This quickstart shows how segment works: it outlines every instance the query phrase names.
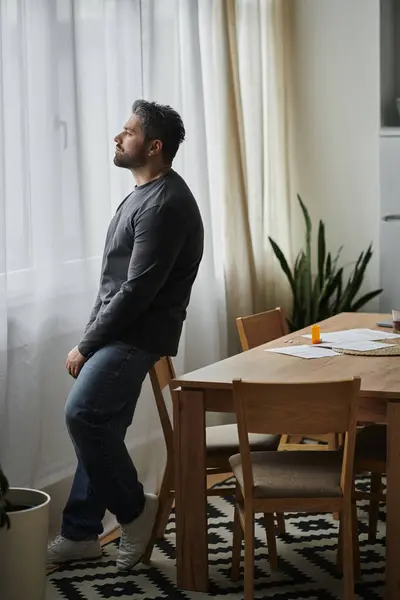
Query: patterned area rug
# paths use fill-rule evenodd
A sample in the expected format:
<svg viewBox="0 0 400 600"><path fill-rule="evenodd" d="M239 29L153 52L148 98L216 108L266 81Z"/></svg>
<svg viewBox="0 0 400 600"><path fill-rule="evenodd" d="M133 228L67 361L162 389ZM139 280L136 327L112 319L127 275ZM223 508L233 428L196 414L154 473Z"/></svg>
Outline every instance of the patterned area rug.
<svg viewBox="0 0 400 600"><path fill-rule="evenodd" d="M287 534L278 537L279 572L271 572L267 561L268 553L265 541L265 534L260 518L256 524L255 584L255 597L259 599L290 600L342 600L342 581L336 570L336 552L338 524L330 515L309 515L301 513L288 513L286 517ZM137 600L198 600L209 595L179 591L176 587L175 555L175 521L172 513L167 529L165 538L154 550L151 566L138 565L132 572L123 574L116 571L115 564L118 540L103 547L103 558L97 561L71 564L48 575L46 600L102 600L106 599ZM231 558L233 503L231 499L211 497L208 506L209 542L209 558L211 583L210 596L219 600L243 600L243 582L233 583L229 577ZM371 546L367 541L367 516L364 502L359 507L359 523L362 578L356 585L356 593L359 600L382 600L384 595L385 512L381 511L377 542ZM359 481L360 489L367 489L367 479Z"/></svg>

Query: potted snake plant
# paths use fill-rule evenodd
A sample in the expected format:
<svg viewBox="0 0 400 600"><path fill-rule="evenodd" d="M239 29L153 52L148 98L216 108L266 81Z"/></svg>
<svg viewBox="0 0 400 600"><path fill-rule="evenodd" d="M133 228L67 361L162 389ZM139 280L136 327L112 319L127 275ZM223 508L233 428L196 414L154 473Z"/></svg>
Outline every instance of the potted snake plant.
<svg viewBox="0 0 400 600"><path fill-rule="evenodd" d="M319 220L316 254L316 264L314 268L312 252L312 222L307 208L299 195L298 199L305 223L305 244L300 250L292 265L278 245L270 236L269 240L273 251L289 283L292 296L292 311L288 319L288 324L291 331L296 331L317 322L342 312L355 312L361 309L365 304L381 294L382 289L378 289L359 295L367 268L373 254L371 244L359 255L357 260L351 265L340 265L340 256L343 246L335 253L328 251L325 232L325 225L323 221Z"/></svg>
<svg viewBox="0 0 400 600"><path fill-rule="evenodd" d="M0 465L0 595L2 600L45 600L46 552L48 537L49 511L50 498L48 494L34 489L9 487L8 481Z"/></svg>

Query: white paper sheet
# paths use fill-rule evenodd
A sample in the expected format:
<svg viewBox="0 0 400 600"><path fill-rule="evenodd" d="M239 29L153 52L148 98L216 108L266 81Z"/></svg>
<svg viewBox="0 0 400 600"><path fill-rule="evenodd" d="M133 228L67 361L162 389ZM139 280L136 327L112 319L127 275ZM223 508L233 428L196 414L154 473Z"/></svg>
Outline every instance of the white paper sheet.
<svg viewBox="0 0 400 600"><path fill-rule="evenodd" d="M330 346L338 349L347 350L362 351L366 351L384 348L388 348L388 344L379 342L360 340L362 341L358 341L343 343L336 343L330 344Z"/></svg>
<svg viewBox="0 0 400 600"><path fill-rule="evenodd" d="M391 332L376 332L380 334L377 337L375 332L374 338L375 340L382 339L398 339L400 338L400 334L398 334Z"/></svg>
<svg viewBox="0 0 400 600"><path fill-rule="evenodd" d="M353 329L327 333L321 333L321 339L322 343L342 343L346 343L362 341L368 341L384 339L393 339L400 338L399 334L377 331L369 329L360 329ZM311 334L306 334L302 337L311 338Z"/></svg>
<svg viewBox="0 0 400 600"><path fill-rule="evenodd" d="M266 349L265 351L293 356L308 359L325 358L329 358L340 354L328 348L312 345L293 345L289 347Z"/></svg>

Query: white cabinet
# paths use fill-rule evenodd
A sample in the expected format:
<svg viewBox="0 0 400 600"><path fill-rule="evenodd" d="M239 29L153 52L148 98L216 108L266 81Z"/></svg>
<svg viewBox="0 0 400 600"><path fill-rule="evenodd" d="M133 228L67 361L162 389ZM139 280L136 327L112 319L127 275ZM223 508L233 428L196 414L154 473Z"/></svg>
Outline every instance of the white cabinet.
<svg viewBox="0 0 400 600"><path fill-rule="evenodd" d="M400 308L400 271L399 267L400 251L400 130L382 130L380 141L380 284L384 291L380 297L380 312L390 312L392 308Z"/></svg>
<svg viewBox="0 0 400 600"><path fill-rule="evenodd" d="M380 82L381 114L380 150L380 207L379 211L380 223L380 286L384 291L380 297L379 308L381 312L390 312L392 308L400 308L400 270L398 265L400 254L400 115L396 103L396 98L400 99L400 0L380 0L380 25L381 29L380 44L381 57Z"/></svg>
<svg viewBox="0 0 400 600"><path fill-rule="evenodd" d="M400 116L396 107L396 98L400 98L400 0L381 0L380 5L380 28L381 32L380 39L381 52L380 69L381 125L391 127L396 126L400 126Z"/></svg>

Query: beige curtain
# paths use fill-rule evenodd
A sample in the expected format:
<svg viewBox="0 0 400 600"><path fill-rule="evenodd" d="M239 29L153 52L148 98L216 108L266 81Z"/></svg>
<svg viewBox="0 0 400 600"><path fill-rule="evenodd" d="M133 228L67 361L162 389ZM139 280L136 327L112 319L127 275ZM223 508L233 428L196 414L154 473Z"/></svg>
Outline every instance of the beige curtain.
<svg viewBox="0 0 400 600"><path fill-rule="evenodd" d="M290 85L289 53L291 0L212 0L200 4L200 18L203 9L203 25L200 29L200 44L203 54L203 82L205 96L213 99L206 107L207 137L210 157L218 155L218 164L209 164L210 194L215 204L221 204L221 234L228 320L228 347L231 352L237 348L235 317L264 310L279 304L289 307L289 291L280 268L272 254L268 236L272 236L286 253L290 253L290 165L289 122Z"/></svg>

